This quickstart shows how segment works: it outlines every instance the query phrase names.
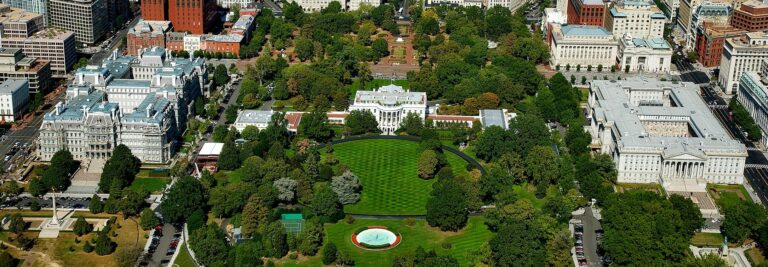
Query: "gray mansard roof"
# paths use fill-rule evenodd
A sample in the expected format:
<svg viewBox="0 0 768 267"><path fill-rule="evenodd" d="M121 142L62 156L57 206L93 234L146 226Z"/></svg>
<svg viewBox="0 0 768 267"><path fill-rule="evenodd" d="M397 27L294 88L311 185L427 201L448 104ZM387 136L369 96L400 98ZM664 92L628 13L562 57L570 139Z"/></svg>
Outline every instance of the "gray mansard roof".
<svg viewBox="0 0 768 267"><path fill-rule="evenodd" d="M702 155L708 152L715 151L726 153L746 154L746 150L744 145L730 137L711 112L699 95L699 87L692 83L681 83L665 82L654 79L636 78L620 81L592 81L592 92L597 95L597 100L594 106L594 115L598 121L613 122L619 149L634 148L641 149L662 150L665 157L683 154ZM687 118L690 126L697 137L679 137L653 136L649 135L641 121L642 115L651 116L670 116ZM650 91L669 90L669 98L680 106L657 106L651 105L635 106L631 104L626 91L635 91L646 90Z"/></svg>

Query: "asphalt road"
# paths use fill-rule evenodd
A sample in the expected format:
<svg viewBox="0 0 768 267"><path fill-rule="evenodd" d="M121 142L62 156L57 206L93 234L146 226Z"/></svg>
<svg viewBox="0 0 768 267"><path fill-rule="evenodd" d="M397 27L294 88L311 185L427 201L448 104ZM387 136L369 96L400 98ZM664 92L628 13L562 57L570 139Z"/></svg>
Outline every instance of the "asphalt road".
<svg viewBox="0 0 768 267"><path fill-rule="evenodd" d="M600 222L595 218L591 207L586 207L584 214L573 217L582 221L583 225L583 243L585 255L589 266L600 266L600 259L597 252L598 248L596 237L596 231L602 230Z"/></svg>
<svg viewBox="0 0 768 267"><path fill-rule="evenodd" d="M19 206L22 207L29 207L32 201L37 201L41 208L52 208L52 200L49 198L39 198L23 197L20 198L8 200L0 204L0 208L10 208ZM57 208L66 209L72 208L76 209L83 208L88 208L90 201L90 197L81 198L67 197L57 197L56 202Z"/></svg>
<svg viewBox="0 0 768 267"><path fill-rule="evenodd" d="M730 112L727 108L719 108L711 106L709 108L731 136L744 144L748 149L748 156L746 160L746 164L753 164L768 165L768 160L762 152L755 149L755 144L748 140L733 120L731 119ZM768 203L768 170L760 168L745 168L744 174L747 180L763 203ZM710 86L702 86L702 97L707 104L713 103L717 105L727 105L727 102ZM709 83L709 78L702 71L692 71L685 75L680 75L683 81L698 83Z"/></svg>
<svg viewBox="0 0 768 267"><path fill-rule="evenodd" d="M92 55L89 61L89 65L101 65L104 59L110 56L113 50L118 47L123 37L127 35L128 30L134 27L142 17L136 15L129 25L117 32L117 33L109 45L109 46Z"/></svg>

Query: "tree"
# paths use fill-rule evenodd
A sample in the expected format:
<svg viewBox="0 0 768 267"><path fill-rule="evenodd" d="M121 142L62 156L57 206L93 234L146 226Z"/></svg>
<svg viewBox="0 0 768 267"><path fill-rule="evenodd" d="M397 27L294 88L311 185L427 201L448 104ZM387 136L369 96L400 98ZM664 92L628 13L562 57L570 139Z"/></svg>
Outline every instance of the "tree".
<svg viewBox="0 0 768 267"><path fill-rule="evenodd" d="M238 110L237 106L233 105L231 105L227 107L225 111L226 123L230 124L234 123L237 118L238 114Z"/></svg>
<svg viewBox="0 0 768 267"><path fill-rule="evenodd" d="M194 211L205 206L205 195L201 184L196 178L189 176L183 176L185 177L180 177L174 185L166 195L164 200L160 205L161 212L165 221L171 223L181 223Z"/></svg>
<svg viewBox="0 0 768 267"><path fill-rule="evenodd" d="M275 258L280 258L286 255L289 251L287 240L286 231L282 223L278 221L274 221L268 225L263 237L263 242L268 255Z"/></svg>
<svg viewBox="0 0 768 267"><path fill-rule="evenodd" d="M140 223L142 229L147 230L152 228L160 224L160 220L159 219L156 215L154 211L148 208L146 208L141 212Z"/></svg>
<svg viewBox="0 0 768 267"><path fill-rule="evenodd" d="M102 256L112 254L114 251L116 244L110 239L109 234L111 225L107 225L99 231L96 237L96 241L94 249L97 255Z"/></svg>
<svg viewBox="0 0 768 267"><path fill-rule="evenodd" d="M73 226L73 231L76 235L81 236L90 233L92 230L92 225L88 223L87 222L82 216L79 216Z"/></svg>
<svg viewBox="0 0 768 267"><path fill-rule="evenodd" d="M19 235L24 231L25 231L27 226L22 217L20 213L15 213L10 216L10 221L8 226L8 230L18 235Z"/></svg>
<svg viewBox="0 0 768 267"><path fill-rule="evenodd" d="M89 210L90 212L95 214L103 212L103 203L101 199L98 195L94 194L91 199L89 203Z"/></svg>
<svg viewBox="0 0 768 267"><path fill-rule="evenodd" d="M357 176L352 173L352 172L348 170L341 174L343 175L333 177L332 179L331 186L334 192L338 195L339 201L342 205L353 204L359 201L360 197L360 193L361 185L359 180Z"/></svg>
<svg viewBox="0 0 768 267"><path fill-rule="evenodd" d="M327 242L323 249L323 254L322 261L324 265L329 265L337 261L337 248L334 242Z"/></svg>
<svg viewBox="0 0 768 267"><path fill-rule="evenodd" d="M431 192L426 204L426 219L430 226L438 227L443 231L456 231L464 227L468 218L468 213L466 201L466 197L460 184L453 180L439 180L433 187L433 191Z"/></svg>
<svg viewBox="0 0 768 267"><path fill-rule="evenodd" d="M728 238L730 242L739 243L745 240L768 220L767 213L764 207L751 201L738 201L740 202L729 205L725 205L723 208L723 212L725 216L722 227L723 234Z"/></svg>
<svg viewBox="0 0 768 267"><path fill-rule="evenodd" d="M120 144L113 150L111 158L105 163L98 186L100 192L108 192L113 188L120 190L130 185L138 172L139 171L140 163L139 159L135 157L127 146Z"/></svg>
<svg viewBox="0 0 768 267"><path fill-rule="evenodd" d="M557 157L551 147L543 146L535 146L525 158L526 168L526 173L532 183L537 184L548 184L554 182L558 174L556 168L551 168L552 164L557 162Z"/></svg>
<svg viewBox="0 0 768 267"><path fill-rule="evenodd" d="M247 237L249 237L256 233L258 229L266 224L269 213L269 206L265 203L259 195L253 194L248 200L243 209L241 226L242 224L242 234Z"/></svg>
<svg viewBox="0 0 768 267"><path fill-rule="evenodd" d="M298 183L294 180L290 178L280 178L274 182L274 186L278 192L278 199L284 202L294 202L296 194L296 190Z"/></svg>
<svg viewBox="0 0 768 267"><path fill-rule="evenodd" d="M225 234L216 224L208 224L207 226L194 230L191 235L190 240L190 247L195 253L196 257L200 264L207 266L224 266L228 256L229 246L225 239Z"/></svg>
<svg viewBox="0 0 768 267"><path fill-rule="evenodd" d="M521 221L522 222L513 222L503 225L496 236L493 237L489 242L492 253L491 254L493 265L498 266L546 266L547 253L544 243L545 237L543 232L533 223Z"/></svg>
<svg viewBox="0 0 768 267"><path fill-rule="evenodd" d="M310 39L304 38L299 38L299 39L295 41L295 48L297 55L297 56L301 61L305 61L311 58L314 52L313 49L314 45Z"/></svg>
<svg viewBox="0 0 768 267"><path fill-rule="evenodd" d="M313 111L303 116L301 124L299 126L299 133L300 133L308 137L321 143L324 143L330 140L334 136L334 132L328 125L327 113L318 111Z"/></svg>
<svg viewBox="0 0 768 267"><path fill-rule="evenodd" d="M11 254L4 250L0 252L0 266L4 266L13 267L18 265L19 261L18 259L14 258Z"/></svg>
<svg viewBox="0 0 768 267"><path fill-rule="evenodd" d="M319 217L321 222L336 222L344 216L341 204L339 202L339 198L332 188L326 185L320 185L316 190L315 195L310 206L310 210L315 216Z"/></svg>
<svg viewBox="0 0 768 267"><path fill-rule="evenodd" d="M400 131L407 133L408 135L419 136L424 126L422 121L418 114L414 113L408 113L402 122L400 126Z"/></svg>
<svg viewBox="0 0 768 267"><path fill-rule="evenodd" d="M72 154L67 150L60 150L55 153L51 159L51 164L42 174L42 182L46 189L53 189L57 191L64 191L71 184L70 177L78 167L78 163L73 158Z"/></svg>
<svg viewBox="0 0 768 267"><path fill-rule="evenodd" d="M352 110L345 120L345 126L350 129L350 134L357 135L369 133L379 133L378 124L373 114L370 111Z"/></svg>
<svg viewBox="0 0 768 267"><path fill-rule="evenodd" d="M259 85L262 85L265 79L271 78L275 74L276 70L276 66L274 61L269 53L262 53L256 60L254 64L252 69L249 68L249 72L253 73L255 77L259 82Z"/></svg>
<svg viewBox="0 0 768 267"><path fill-rule="evenodd" d="M122 247L115 252L114 259L119 267L131 267L135 264L137 259L142 255L143 249L137 245L129 245L126 247Z"/></svg>
<svg viewBox="0 0 768 267"><path fill-rule="evenodd" d="M259 130L256 126L252 125L248 125L242 130L241 135L242 138L249 141L253 141L258 139Z"/></svg>
<svg viewBox="0 0 768 267"><path fill-rule="evenodd" d="M379 59L385 57L389 55L389 49L387 40L383 38L378 38L380 39L376 39L372 44L371 47L376 58Z"/></svg>
<svg viewBox="0 0 768 267"><path fill-rule="evenodd" d="M235 255L236 253L235 264L236 267L240 267L263 266L262 257L266 257L267 253L261 240L257 239L243 242L237 245Z"/></svg>
<svg viewBox="0 0 768 267"><path fill-rule="evenodd" d="M220 64L215 67L213 75L213 80L215 84L215 85L220 86L225 84L229 81L230 77L229 77L227 68L222 64Z"/></svg>
<svg viewBox="0 0 768 267"><path fill-rule="evenodd" d="M434 150L428 149L422 152L418 160L417 165L417 171L420 178L425 179L430 179L434 177L440 167L440 163L437 154Z"/></svg>
<svg viewBox="0 0 768 267"><path fill-rule="evenodd" d="M240 158L238 149L233 142L225 142L222 148L217 165L219 169L226 170L232 170L237 169L240 165Z"/></svg>
<svg viewBox="0 0 768 267"><path fill-rule="evenodd" d="M509 142L510 137L505 130L498 126L490 126L475 140L473 147L477 157L487 161L491 161L510 149L506 144Z"/></svg>

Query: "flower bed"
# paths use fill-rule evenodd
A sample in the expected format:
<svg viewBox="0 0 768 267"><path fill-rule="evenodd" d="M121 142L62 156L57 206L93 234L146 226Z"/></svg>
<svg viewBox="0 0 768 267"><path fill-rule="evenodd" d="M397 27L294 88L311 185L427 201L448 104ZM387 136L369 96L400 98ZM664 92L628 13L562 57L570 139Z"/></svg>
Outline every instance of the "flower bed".
<svg viewBox="0 0 768 267"><path fill-rule="evenodd" d="M400 243L402 238L400 234L395 232L388 228L383 226L369 226L367 227L362 227L358 229L352 234L351 239L354 244L359 247L364 249L371 250L386 250L395 247ZM391 243L385 244L369 244L358 240L358 236L361 232L372 229L382 229L387 231L395 235L395 239Z"/></svg>

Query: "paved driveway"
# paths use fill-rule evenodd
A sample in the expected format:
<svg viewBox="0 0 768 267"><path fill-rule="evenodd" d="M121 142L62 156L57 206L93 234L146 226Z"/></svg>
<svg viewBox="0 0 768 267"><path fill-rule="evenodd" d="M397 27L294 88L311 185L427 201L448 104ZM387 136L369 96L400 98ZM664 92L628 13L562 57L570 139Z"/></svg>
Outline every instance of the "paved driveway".
<svg viewBox="0 0 768 267"><path fill-rule="evenodd" d="M600 222L595 218L594 213L591 207L586 207L584 214L574 216L574 219L578 219L582 221L583 225L583 240L585 256L590 266L601 266L599 260L596 236L596 231L602 230Z"/></svg>

